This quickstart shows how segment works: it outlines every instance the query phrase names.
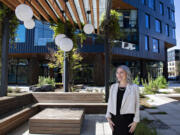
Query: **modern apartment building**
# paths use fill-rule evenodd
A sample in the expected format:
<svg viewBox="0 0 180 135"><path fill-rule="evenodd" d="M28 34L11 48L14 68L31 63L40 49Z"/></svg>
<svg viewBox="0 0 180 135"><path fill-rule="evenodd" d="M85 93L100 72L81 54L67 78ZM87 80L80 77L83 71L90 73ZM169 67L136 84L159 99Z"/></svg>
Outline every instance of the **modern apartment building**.
<svg viewBox="0 0 180 135"><path fill-rule="evenodd" d="M178 80L180 80L180 49L173 49L175 50L168 51L168 75L169 79Z"/></svg>
<svg viewBox="0 0 180 135"><path fill-rule="evenodd" d="M112 49L111 74L111 82L115 82L115 70L118 65L125 64L130 67L132 74L134 78L138 76L142 78L147 78L148 71L154 78L158 75L164 75L167 79L168 75L167 49L176 46L175 23L175 15L174 0L112 0L112 9L116 10L122 14L119 19L119 24L121 28L122 36L121 38L114 41L114 45ZM18 30L23 31L24 34L20 35L19 42L17 37L16 45L11 47L9 50L10 54L9 55L10 62L9 67L9 83L30 84L37 83L37 79L38 75L46 75L50 74L47 66L47 62L46 56L49 53L48 48L56 49L53 38L52 39L53 33L48 27L48 24L43 24L40 22L36 21L36 27L32 30L27 30L20 25ZM83 46L79 45L79 51L83 57L84 70L80 70L77 74L79 77L79 82L90 83L95 83L99 85L104 85L104 65L105 61L104 52L104 38L100 39L93 35L90 35L84 43ZM71 16L75 16L72 13ZM28 77L24 75L28 75Z"/></svg>

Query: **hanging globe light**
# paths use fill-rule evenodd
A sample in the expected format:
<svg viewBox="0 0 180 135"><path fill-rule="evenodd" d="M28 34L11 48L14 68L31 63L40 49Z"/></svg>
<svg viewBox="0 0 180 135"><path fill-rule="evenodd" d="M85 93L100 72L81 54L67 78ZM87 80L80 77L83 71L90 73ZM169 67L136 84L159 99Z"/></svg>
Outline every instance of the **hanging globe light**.
<svg viewBox="0 0 180 135"><path fill-rule="evenodd" d="M55 44L59 46L60 46L60 40L65 37L67 36L64 34L58 34L55 38Z"/></svg>
<svg viewBox="0 0 180 135"><path fill-rule="evenodd" d="M86 24L83 29L86 34L91 34L94 30L94 28L92 24Z"/></svg>
<svg viewBox="0 0 180 135"><path fill-rule="evenodd" d="M60 49L66 52L71 51L73 47L73 43L71 39L69 38L65 38L67 37L63 38L60 40Z"/></svg>
<svg viewBox="0 0 180 135"><path fill-rule="evenodd" d="M33 16L33 12L31 7L25 4L21 4L17 6L15 10L16 17L20 20L23 21L30 20Z"/></svg>
<svg viewBox="0 0 180 135"><path fill-rule="evenodd" d="M35 23L33 19L28 20L24 21L24 24L25 28L29 29L33 29L35 27Z"/></svg>

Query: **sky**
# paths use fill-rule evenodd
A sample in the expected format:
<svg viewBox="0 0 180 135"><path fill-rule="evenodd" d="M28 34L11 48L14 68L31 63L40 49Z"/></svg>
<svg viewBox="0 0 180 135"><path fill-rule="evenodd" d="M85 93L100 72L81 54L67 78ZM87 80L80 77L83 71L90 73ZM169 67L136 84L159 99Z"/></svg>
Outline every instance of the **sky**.
<svg viewBox="0 0 180 135"><path fill-rule="evenodd" d="M177 45L176 46L169 49L167 50L171 50L177 48L175 49L180 49L180 0L174 0L175 10L175 15L176 29L176 37Z"/></svg>

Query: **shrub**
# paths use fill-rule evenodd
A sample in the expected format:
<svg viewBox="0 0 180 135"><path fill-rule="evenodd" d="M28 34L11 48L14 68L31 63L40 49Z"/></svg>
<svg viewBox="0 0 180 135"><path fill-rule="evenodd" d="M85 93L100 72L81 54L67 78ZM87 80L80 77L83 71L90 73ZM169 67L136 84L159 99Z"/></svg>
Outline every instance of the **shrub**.
<svg viewBox="0 0 180 135"><path fill-rule="evenodd" d="M155 82L159 89L160 88L167 88L168 84L165 77L163 76L158 76L155 80Z"/></svg>
<svg viewBox="0 0 180 135"><path fill-rule="evenodd" d="M142 83L144 87L144 94L153 94L158 93L158 89L163 88L167 88L168 84L164 76L158 76L155 80L151 77L149 73L148 74L148 81L149 79L148 83L142 79Z"/></svg>
<svg viewBox="0 0 180 135"><path fill-rule="evenodd" d="M47 84L49 84L55 87L55 79L48 76L48 77L39 76L38 80L38 84L36 85L41 86Z"/></svg>

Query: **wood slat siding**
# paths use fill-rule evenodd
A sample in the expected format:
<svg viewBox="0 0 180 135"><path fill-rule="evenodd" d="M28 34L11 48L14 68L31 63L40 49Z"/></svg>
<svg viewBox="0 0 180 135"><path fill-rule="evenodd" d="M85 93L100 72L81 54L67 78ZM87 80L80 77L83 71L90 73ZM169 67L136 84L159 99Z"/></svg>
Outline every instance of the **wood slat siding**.
<svg viewBox="0 0 180 135"><path fill-rule="evenodd" d="M104 100L103 93L79 93L71 92L65 93L67 92L62 93L46 92L47 93L41 92L34 92L32 93L36 101L40 103L100 103L104 102Z"/></svg>
<svg viewBox="0 0 180 135"><path fill-rule="evenodd" d="M27 105L35 103L35 101L32 95L33 94L26 94L22 95L13 97L0 98L0 116L1 116L7 113L12 112L16 109L21 108L22 108Z"/></svg>
<svg viewBox="0 0 180 135"><path fill-rule="evenodd" d="M45 46L35 46L34 44L35 30L33 29L31 30L26 30L26 36L25 43L18 43L11 45L10 44L9 51L10 54L17 53L47 53L49 52L48 48L52 48L53 50L57 50L57 45L56 47L55 43L49 43Z"/></svg>
<svg viewBox="0 0 180 135"><path fill-rule="evenodd" d="M28 120L28 119L39 111L40 111L39 105L36 103L34 99L32 94L28 93L29 94L20 94L12 95L8 97L4 97L0 98L0 135L6 135L8 132L17 127L21 124Z"/></svg>
<svg viewBox="0 0 180 135"><path fill-rule="evenodd" d="M30 106L18 112L3 119L0 119L0 135L5 135L10 131L14 129L26 121L31 117L36 114L39 110L39 108L37 104Z"/></svg>
<svg viewBox="0 0 180 135"><path fill-rule="evenodd" d="M76 135L80 135L81 127L83 121L84 115L84 109L80 108L74 108L70 109L66 108L48 108L43 110L31 118L30 117L29 124L29 132L33 134L57 134Z"/></svg>
<svg viewBox="0 0 180 135"><path fill-rule="evenodd" d="M107 103L38 103L41 110L45 109L46 108L84 108L85 114L105 114L107 109Z"/></svg>

